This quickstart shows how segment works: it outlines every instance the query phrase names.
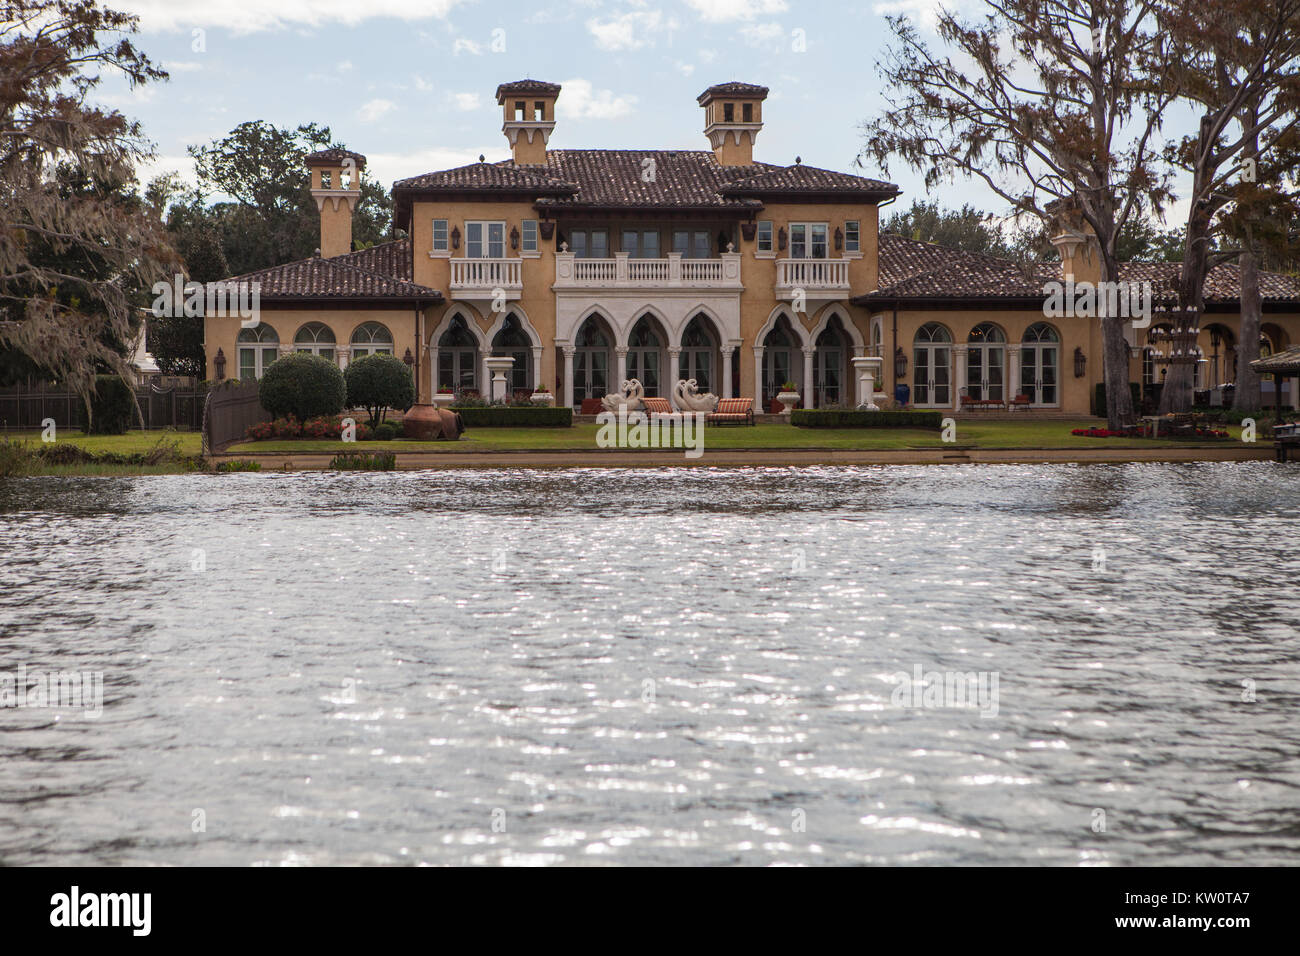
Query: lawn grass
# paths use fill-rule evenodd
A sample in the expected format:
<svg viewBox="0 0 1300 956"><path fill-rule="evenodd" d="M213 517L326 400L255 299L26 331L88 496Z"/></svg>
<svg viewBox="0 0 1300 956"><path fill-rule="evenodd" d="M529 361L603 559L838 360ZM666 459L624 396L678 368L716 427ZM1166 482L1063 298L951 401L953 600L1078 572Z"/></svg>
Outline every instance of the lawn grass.
<svg viewBox="0 0 1300 956"><path fill-rule="evenodd" d="M127 454L146 453L151 450L160 439L177 442L179 455L197 455L201 453L201 434L196 431L165 430L132 430L123 435L89 435L79 431L61 430L57 433L57 442L73 444L95 454L109 453ZM0 432L0 437L20 441L36 447L41 445L41 433L38 429L33 431Z"/></svg>
<svg viewBox="0 0 1300 956"><path fill-rule="evenodd" d="M886 450L934 449L943 447L1014 448L1186 447L1188 440L1104 439L1071 435L1072 429L1097 425L1096 420L1008 422L981 422L964 419L957 421L956 443L944 444L940 431L915 429L805 429L783 424L760 424L750 427L706 427L704 437L705 449L843 449ZM393 452L546 451L566 450L599 451L596 438L600 425L584 423L568 428L486 428L467 431L458 442L377 441L346 443L334 440L270 440L237 444L226 450L230 454L295 454L385 450ZM1233 427L1226 429L1237 439L1241 429Z"/></svg>

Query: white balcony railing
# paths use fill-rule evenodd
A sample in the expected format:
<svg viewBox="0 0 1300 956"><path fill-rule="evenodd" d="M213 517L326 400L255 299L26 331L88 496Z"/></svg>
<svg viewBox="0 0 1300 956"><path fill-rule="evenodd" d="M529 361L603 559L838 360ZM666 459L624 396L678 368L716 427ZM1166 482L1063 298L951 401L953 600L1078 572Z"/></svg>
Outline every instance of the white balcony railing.
<svg viewBox="0 0 1300 956"><path fill-rule="evenodd" d="M849 259L799 259L778 259L776 284L778 292L787 293L801 288L807 292L836 292L847 293L849 289Z"/></svg>
<svg viewBox="0 0 1300 956"><path fill-rule="evenodd" d="M522 288L521 259L454 258L449 260L451 268L450 288L453 294L460 292L491 292L497 288L508 292L519 292Z"/></svg>
<svg viewBox="0 0 1300 956"><path fill-rule="evenodd" d="M568 251L556 254L556 289L664 289L698 287L741 289L740 253L724 253L718 259L684 259L678 252L661 259L633 259L621 252L612 258L578 258Z"/></svg>

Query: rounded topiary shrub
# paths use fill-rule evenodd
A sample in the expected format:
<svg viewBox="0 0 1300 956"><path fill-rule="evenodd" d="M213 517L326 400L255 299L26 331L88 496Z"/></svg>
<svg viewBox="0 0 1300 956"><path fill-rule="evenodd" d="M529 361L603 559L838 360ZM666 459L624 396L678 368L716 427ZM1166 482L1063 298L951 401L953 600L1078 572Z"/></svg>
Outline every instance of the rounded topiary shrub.
<svg viewBox="0 0 1300 956"><path fill-rule="evenodd" d="M374 440L385 441L393 440L396 436L397 432L395 425L389 422L384 422L375 427L374 432Z"/></svg>
<svg viewBox="0 0 1300 956"><path fill-rule="evenodd" d="M349 364L346 372L347 394L347 405L351 408L364 408L369 412L371 425L376 426L383 421L388 409L408 409L416 400L411 370L399 359L391 355L375 354L358 359Z"/></svg>
<svg viewBox="0 0 1300 956"><path fill-rule="evenodd" d="M345 407L346 385L342 371L332 361L307 353L296 353L279 358L269 366L259 384L259 399L262 407L277 418L291 416L301 422L314 417L336 415Z"/></svg>
<svg viewBox="0 0 1300 956"><path fill-rule="evenodd" d="M135 399L132 389L123 379L115 375L98 375L95 381L95 390L90 402L90 421L87 431L96 434L126 434L135 415Z"/></svg>

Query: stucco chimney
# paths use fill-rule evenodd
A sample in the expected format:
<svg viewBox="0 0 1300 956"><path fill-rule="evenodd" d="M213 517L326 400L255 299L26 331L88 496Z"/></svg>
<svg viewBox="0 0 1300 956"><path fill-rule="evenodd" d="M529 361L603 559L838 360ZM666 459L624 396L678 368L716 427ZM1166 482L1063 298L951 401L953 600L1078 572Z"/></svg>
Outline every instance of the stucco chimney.
<svg viewBox="0 0 1300 956"><path fill-rule="evenodd" d="M754 164L753 153L756 138L762 127L762 105L769 91L767 87L738 82L730 82L710 86L696 100L705 109L705 130L719 164L726 166L748 166Z"/></svg>
<svg viewBox="0 0 1300 956"><path fill-rule="evenodd" d="M546 152L550 135L555 126L555 104L561 89L561 85L537 80L525 79L499 85L496 91L497 103L503 107L503 132L511 145L514 162L523 165L542 165L546 163Z"/></svg>
<svg viewBox="0 0 1300 956"><path fill-rule="evenodd" d="M331 148L307 155L303 160L311 175L311 193L317 204L320 216L320 233L319 254L326 258L346 254L352 251L352 216L360 197L360 177L366 163L366 156L339 148Z"/></svg>

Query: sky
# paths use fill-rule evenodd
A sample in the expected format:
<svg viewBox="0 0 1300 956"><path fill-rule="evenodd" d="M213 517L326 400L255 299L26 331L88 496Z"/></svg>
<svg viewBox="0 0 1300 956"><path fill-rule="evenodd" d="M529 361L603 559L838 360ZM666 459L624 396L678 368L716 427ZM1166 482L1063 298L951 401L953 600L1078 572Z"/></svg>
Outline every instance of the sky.
<svg viewBox="0 0 1300 956"><path fill-rule="evenodd" d="M919 176L898 163L886 175L874 165L854 167L862 142L860 124L884 108L876 64L889 38L885 14L907 12L925 24L936 0L559 0L108 0L107 5L140 16L139 46L171 73L171 80L132 91L116 78L106 77L98 99L141 121L159 156L142 178L172 169L193 178L186 146L210 142L242 122L261 119L285 127L313 121L330 126L334 139L367 156L369 173L381 183L476 161L481 153L490 161L510 157L494 92L500 83L527 77L562 83L550 148L709 148L697 95L710 85L735 79L770 87L754 157L773 164L803 163L890 180L903 188L898 209L927 196ZM1001 214L1005 204L978 181L959 181L936 189L932 197L947 206L972 205Z"/></svg>

